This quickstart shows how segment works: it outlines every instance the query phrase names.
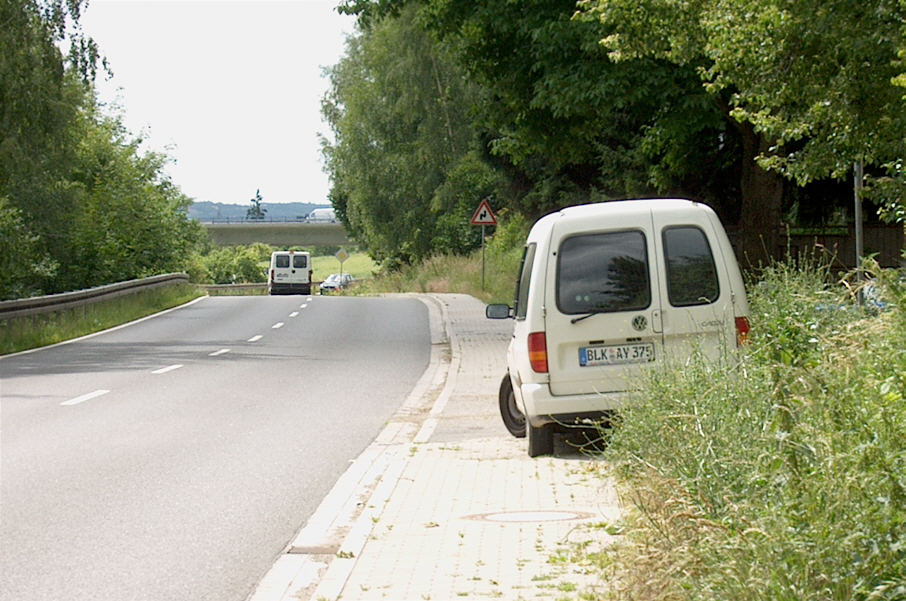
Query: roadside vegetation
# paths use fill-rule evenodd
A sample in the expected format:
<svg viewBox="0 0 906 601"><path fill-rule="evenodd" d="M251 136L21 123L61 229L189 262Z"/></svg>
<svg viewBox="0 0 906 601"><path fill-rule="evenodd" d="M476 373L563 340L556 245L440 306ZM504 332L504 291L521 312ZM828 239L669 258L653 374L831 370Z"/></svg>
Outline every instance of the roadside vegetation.
<svg viewBox="0 0 906 601"><path fill-rule="evenodd" d="M906 334L906 287L893 271L871 270L883 303L858 304L858 283L849 278L842 286L827 268L808 263L771 265L749 288L752 316L751 342L740 357L715 366L692 356L682 365L660 371L644 382L615 428L604 433L610 441L602 456L602 472L615 477L627 510L620 541L606 552L579 558L600 570L602 583L610 583L607 598L660 600L901 600L906 598L906 349L902 343Z"/></svg>
<svg viewBox="0 0 906 601"><path fill-rule="evenodd" d="M188 266L188 271L191 281L200 284L229 284L266 283L271 254L274 250L285 250L304 251L311 253L314 280L321 281L332 273L340 273L341 265L335 256L340 247L309 247L295 246L288 249L267 244L257 243L250 245L242 245L223 247L208 245L204 250L193 255ZM379 268L368 254L352 246L346 246L348 257L342 266L343 273L351 273L357 280L370 279Z"/></svg>
<svg viewBox="0 0 906 601"><path fill-rule="evenodd" d="M899 0L750 2L739 0L640 3L636 0L532 0L522 2L429 0L342 0L338 10L356 16L357 26L339 63L329 69L330 87L321 108L333 135L323 140L324 165L331 179L330 200L347 229L385 267L402 267L448 253L467 255L480 246L480 236L468 219L483 198L495 210L521 214L529 221L565 206L627 197L676 196L707 202L736 234L742 257L756 266L770 261L782 246L782 227L846 227L852 220L854 165L865 165L866 215L897 220L906 216L902 195L906 178L906 66L904 62L906 5Z"/></svg>
<svg viewBox="0 0 906 601"><path fill-rule="evenodd" d="M197 286L189 284L179 284L150 289L74 308L44 314L0 320L0 355L54 344L120 325L185 303L204 294Z"/></svg>
<svg viewBox="0 0 906 601"><path fill-rule="evenodd" d="M466 255L452 254L432 256L416 264L377 272L372 280L361 282L354 291L363 294L412 292L462 293L471 295L486 302L512 303L515 295L515 283L523 248L529 225L520 215L504 215L500 217L495 234L487 239L484 254L484 285L482 285L482 250L475 250Z"/></svg>

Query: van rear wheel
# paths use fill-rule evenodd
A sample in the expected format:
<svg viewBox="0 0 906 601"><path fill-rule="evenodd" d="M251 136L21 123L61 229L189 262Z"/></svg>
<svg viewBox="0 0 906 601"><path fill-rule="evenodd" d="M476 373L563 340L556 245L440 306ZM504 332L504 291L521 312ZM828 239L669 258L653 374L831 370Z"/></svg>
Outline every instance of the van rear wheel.
<svg viewBox="0 0 906 601"><path fill-rule="evenodd" d="M516 405L514 392L512 386L509 374L507 373L501 382L499 390L499 407L501 416L505 426L512 436L523 439L526 435L526 422L525 417Z"/></svg>
<svg viewBox="0 0 906 601"><path fill-rule="evenodd" d="M530 457L534 457L553 454L553 428L554 424L548 423L538 427L533 426L527 422L528 453Z"/></svg>

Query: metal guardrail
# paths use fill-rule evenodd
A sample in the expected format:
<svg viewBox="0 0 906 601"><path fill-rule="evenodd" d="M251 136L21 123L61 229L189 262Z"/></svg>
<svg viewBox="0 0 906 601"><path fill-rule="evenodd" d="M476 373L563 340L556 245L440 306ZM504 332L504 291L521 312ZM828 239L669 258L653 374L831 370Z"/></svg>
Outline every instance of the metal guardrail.
<svg viewBox="0 0 906 601"><path fill-rule="evenodd" d="M0 320L5 319L34 315L82 306L156 287L189 282L189 276L183 273L162 275L101 286L83 290L29 298L5 301L0 301Z"/></svg>
<svg viewBox="0 0 906 601"><path fill-rule="evenodd" d="M197 221L202 224L245 224L288 223L325 224L331 224L340 223L335 219L312 219L305 217L291 217L255 219L242 217L214 217L212 218L198 218Z"/></svg>
<svg viewBox="0 0 906 601"><path fill-rule="evenodd" d="M215 292L220 291L240 291L267 290L267 283L261 283L222 284L202 284L201 288L207 291Z"/></svg>

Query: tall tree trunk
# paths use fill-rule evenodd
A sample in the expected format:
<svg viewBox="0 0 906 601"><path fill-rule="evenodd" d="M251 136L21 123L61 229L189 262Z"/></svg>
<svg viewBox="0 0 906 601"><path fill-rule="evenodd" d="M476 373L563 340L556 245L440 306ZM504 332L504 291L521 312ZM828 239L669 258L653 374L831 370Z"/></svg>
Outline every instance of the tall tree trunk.
<svg viewBox="0 0 906 601"><path fill-rule="evenodd" d="M741 214L739 226L739 242L743 265L749 268L756 268L760 265L765 265L772 259L782 256L782 242L780 234L782 200L784 189L784 179L780 174L761 168L754 159L759 155L768 151L771 144L748 123L739 123L738 128L741 134L743 149L741 185Z"/></svg>

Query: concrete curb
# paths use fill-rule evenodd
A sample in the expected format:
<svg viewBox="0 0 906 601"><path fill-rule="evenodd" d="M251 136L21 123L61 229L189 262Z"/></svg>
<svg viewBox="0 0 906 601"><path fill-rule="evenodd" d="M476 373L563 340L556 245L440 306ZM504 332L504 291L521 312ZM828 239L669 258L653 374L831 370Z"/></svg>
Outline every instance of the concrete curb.
<svg viewBox="0 0 906 601"><path fill-rule="evenodd" d="M451 375L459 360L452 360L451 330L445 305L433 295L413 295L428 307L431 338L431 356L425 371L394 417L377 437L349 467L257 586L248 601L297 601L301 599L335 599L339 597L374 523L397 481L405 465L405 447L423 437L426 441L434 427L424 431L430 418L424 419L425 414L436 414L437 403L443 399L444 405L451 394Z"/></svg>

